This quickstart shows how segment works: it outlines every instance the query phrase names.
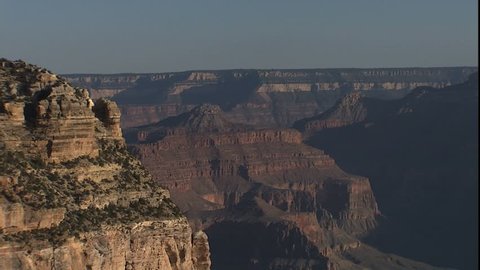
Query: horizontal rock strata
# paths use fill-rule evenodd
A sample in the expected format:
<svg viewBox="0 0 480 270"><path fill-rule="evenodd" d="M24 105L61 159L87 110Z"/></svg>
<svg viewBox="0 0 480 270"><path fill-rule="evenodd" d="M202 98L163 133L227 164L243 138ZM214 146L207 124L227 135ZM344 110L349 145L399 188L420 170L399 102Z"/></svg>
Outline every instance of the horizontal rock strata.
<svg viewBox="0 0 480 270"><path fill-rule="evenodd" d="M138 161L127 152L120 127L120 110L114 102L103 99L93 102L87 90L71 87L65 80L46 70L23 62L0 59L0 264L3 269L111 269L208 270L210 266L208 239L203 232L193 232L186 219L169 198L169 193L154 182Z"/></svg>
<svg viewBox="0 0 480 270"><path fill-rule="evenodd" d="M211 105L203 105L177 117L167 119L156 124L132 129L126 131L130 149L142 162L152 175L153 179L170 190L174 201L188 216L193 225L206 231L212 241L213 267L226 267L229 260L246 269L287 269L288 265L297 265L295 269L335 269L343 259L331 259L342 252L362 246L359 238L374 229L379 211L368 179L347 174L337 167L334 160L322 151L303 144L301 132L289 129L257 129L242 125L228 125L221 110ZM201 131L192 132L192 126ZM236 240L231 241L226 235Z"/></svg>
<svg viewBox="0 0 480 270"><path fill-rule="evenodd" d="M144 74L114 74L110 75L80 74L65 75L65 77L75 85L88 88L93 96L110 96L118 102L123 114L122 123L123 127L131 127L154 123L190 110L195 106L204 103L219 104L225 111L225 116L233 122L253 124L260 127L286 127L303 118L311 117L330 108L344 95L352 91L362 91L371 96L386 98L402 97L411 90L421 86L442 87L461 82L478 69L471 67L455 67L453 68L403 68L357 69L316 69L294 70L243 70L197 71L170 73Z"/></svg>

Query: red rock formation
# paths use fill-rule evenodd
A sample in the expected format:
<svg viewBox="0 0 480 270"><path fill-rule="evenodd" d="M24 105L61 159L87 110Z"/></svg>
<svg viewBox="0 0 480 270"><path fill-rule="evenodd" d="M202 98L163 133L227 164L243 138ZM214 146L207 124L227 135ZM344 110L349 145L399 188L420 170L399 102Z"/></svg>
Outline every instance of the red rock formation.
<svg viewBox="0 0 480 270"><path fill-rule="evenodd" d="M322 151L302 144L300 132L288 129L272 129L256 130L246 126L233 126L224 122L221 111L210 105L194 109L191 114L168 119L156 124L126 131L131 150L159 183L170 190L173 200L188 214L191 224L206 231L216 244L212 248L214 262L218 268L226 258L215 257L224 252L220 249L233 249L238 245L250 248L255 248L247 244L231 243L220 236L227 232L246 239L270 236L275 241L262 244L266 249L283 250L288 253L259 251L259 255L252 255L247 251L237 251L239 257L247 260L239 263L250 269L265 269L274 265L285 267L294 261L311 260L331 269L350 260L339 255L362 246L359 238L376 227L376 218L379 213L368 179L347 174L338 168L333 159ZM281 245L278 240L295 242L295 247ZM234 226L243 227L244 231L232 233ZM202 132L195 133L191 128L191 123ZM303 265L304 269L317 269L312 266ZM251 226L262 229L250 232ZM207 116L197 113L207 110ZM256 234L263 230L267 236ZM250 264L257 259L259 264ZM294 258L287 254L298 254Z"/></svg>

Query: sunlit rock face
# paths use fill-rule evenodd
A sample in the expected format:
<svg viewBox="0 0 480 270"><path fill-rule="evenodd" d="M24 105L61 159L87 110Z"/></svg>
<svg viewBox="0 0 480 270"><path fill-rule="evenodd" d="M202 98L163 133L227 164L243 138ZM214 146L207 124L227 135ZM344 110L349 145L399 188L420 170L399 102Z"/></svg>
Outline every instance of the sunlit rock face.
<svg viewBox="0 0 480 270"><path fill-rule="evenodd" d="M84 75L65 75L72 84L89 89L92 97L111 97L118 102L122 112L122 127L131 127L149 124L186 112L198 105L205 103L219 105L225 112L225 117L233 122L250 124L260 127L288 127L298 120L316 115L327 110L346 94L355 91L365 92L368 96L389 99L402 97L415 88L421 86L442 87L461 82L478 69L473 67L455 67L451 68L389 68L367 69L314 69L292 70L240 70L196 71L169 73L144 74Z"/></svg>
<svg viewBox="0 0 480 270"><path fill-rule="evenodd" d="M2 60L1 80L2 86L2 97L1 104L2 112L0 124L2 128L2 141L7 150L16 150L33 155L39 154L44 161L49 162L65 161L82 156L97 157L99 152L99 147L97 140L101 138L123 141L119 123L120 113L115 104L109 106L102 100L95 106L87 90L74 88L63 79L44 69L21 62L13 62ZM106 116L96 116L93 109Z"/></svg>
<svg viewBox="0 0 480 270"><path fill-rule="evenodd" d="M120 127L120 110L114 102L103 99L94 102L86 89L74 88L62 78L44 69L23 62L0 59L0 187L0 265L5 269L154 269L190 270L209 269L210 265L208 239L203 232L193 232L186 219L169 198L169 193L154 182L138 161L127 152Z"/></svg>

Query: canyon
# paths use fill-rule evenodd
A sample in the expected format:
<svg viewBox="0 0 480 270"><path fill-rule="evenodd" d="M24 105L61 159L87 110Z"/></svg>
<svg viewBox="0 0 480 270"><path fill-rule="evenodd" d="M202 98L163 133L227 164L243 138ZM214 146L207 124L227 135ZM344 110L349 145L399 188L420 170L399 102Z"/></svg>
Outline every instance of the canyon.
<svg viewBox="0 0 480 270"><path fill-rule="evenodd" d="M114 74L110 75L92 74L68 74L63 76L74 85L89 89L92 98L108 97L117 102L122 112L121 125L126 128L150 124L189 111L199 104L208 103L220 106L224 112L225 117L232 122L249 124L264 128L281 127L288 127L298 120L320 114L330 108L347 93L354 91L363 91L367 96L389 99L402 97L415 88L420 86L443 87L465 81L470 74L476 71L477 67L449 67L447 68L382 68L360 69L303 69L281 70L237 70L193 71L145 74Z"/></svg>
<svg viewBox="0 0 480 270"><path fill-rule="evenodd" d="M168 191L161 188L135 158L128 154L120 125L120 111L115 103L104 99L92 101L87 90L73 87L64 79L43 68L28 64L22 61L11 61L1 58L0 63L0 236L0 265L5 269L137 269L210 270L209 246L206 234L200 231L193 231L188 222L171 200Z"/></svg>
<svg viewBox="0 0 480 270"><path fill-rule="evenodd" d="M476 268L478 209L478 139L478 73L471 67L441 68L351 69L195 71L151 74L75 75L59 76L41 67L1 58L0 66L0 265L8 269L119 269L218 270L229 269L276 270L405 269Z"/></svg>
<svg viewBox="0 0 480 270"><path fill-rule="evenodd" d="M364 269L437 269L432 266L379 251L361 240L375 230L380 213L368 178L346 173L337 166L335 161L322 150L303 144L303 134L293 129L278 128L260 129L249 125L231 123L219 105L204 104L196 107L190 111L150 125L127 129L125 135L130 150L150 172L154 180L170 191L172 199L187 216L192 227L207 232L212 256L212 269Z"/></svg>
<svg viewBox="0 0 480 270"><path fill-rule="evenodd" d="M455 269L478 269L478 73L474 73L463 83L442 88L419 87L402 99L389 101L372 99L355 92L348 95L333 107L323 114L296 122L294 126L303 133L306 144L323 149L336 160L340 167L352 173L358 174L369 178L382 215L378 221L378 225L367 242L381 249L410 258Z"/></svg>

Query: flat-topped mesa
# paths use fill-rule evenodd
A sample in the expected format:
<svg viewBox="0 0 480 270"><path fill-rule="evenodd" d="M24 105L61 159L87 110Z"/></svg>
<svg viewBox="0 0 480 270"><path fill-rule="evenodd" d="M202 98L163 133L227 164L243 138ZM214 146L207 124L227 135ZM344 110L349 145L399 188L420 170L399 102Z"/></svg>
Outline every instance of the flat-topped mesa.
<svg viewBox="0 0 480 270"><path fill-rule="evenodd" d="M271 86L269 91L288 91L297 89L302 90L302 85L309 85L304 91L317 90L331 90L347 86L352 86L354 90L367 90L376 89L395 90L425 86L439 87L462 81L470 74L477 71L477 67L451 67L433 68L393 68L347 69L301 69L279 70L227 70L174 72L142 74L67 74L63 76L76 85L98 91L110 91L114 89L123 90L133 87L139 81L155 81L168 80L174 78L175 83L171 90L177 92L175 87L180 87L184 84L195 86L195 83L219 83L229 77L239 79L244 78L254 72L267 88L260 88L266 90ZM281 87L276 90L276 86Z"/></svg>
<svg viewBox="0 0 480 270"><path fill-rule="evenodd" d="M70 160L82 156L97 157L99 149L97 140L101 138L113 139L123 143L120 127L120 112L115 103L102 100L96 106L90 98L87 90L72 87L67 81L44 69L19 61L13 62L3 59L0 62L0 82L2 86L0 104L0 126L2 130L1 138L2 144L7 150L16 150L23 149L25 153L39 155L45 161L56 162Z"/></svg>

